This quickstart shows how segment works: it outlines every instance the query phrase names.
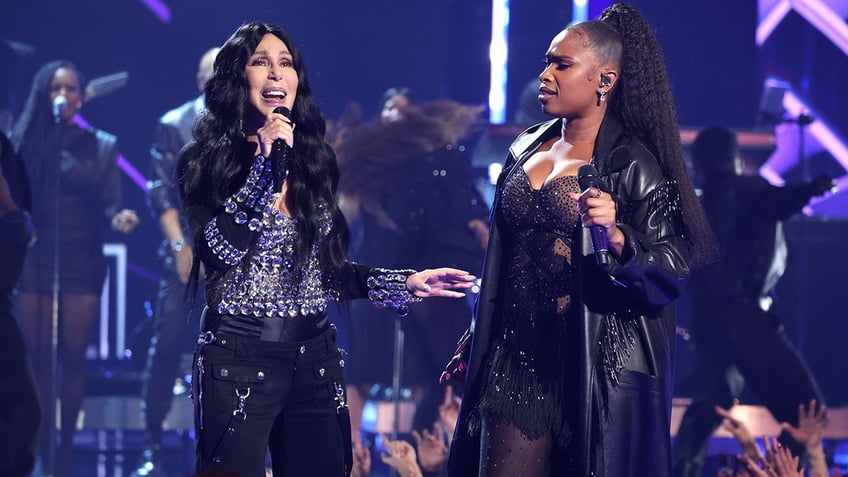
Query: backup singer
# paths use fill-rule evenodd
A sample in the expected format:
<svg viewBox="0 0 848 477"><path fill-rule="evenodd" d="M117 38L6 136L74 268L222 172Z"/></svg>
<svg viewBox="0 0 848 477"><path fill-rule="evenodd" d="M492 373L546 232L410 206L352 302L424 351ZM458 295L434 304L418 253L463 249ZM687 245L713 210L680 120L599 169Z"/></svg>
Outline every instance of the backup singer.
<svg viewBox="0 0 848 477"><path fill-rule="evenodd" d="M696 477L701 475L709 439L723 418L714 411L717 405L728 409L741 393L746 381L778 421L798 425L798 406L814 399L823 405L824 400L814 377L786 334L780 319L771 309L775 288L785 269L787 250L782 221L797 213L814 197L822 195L833 187L833 181L824 175L810 182L779 187L770 184L759 175L745 175L735 132L724 127L711 127L700 132L692 145L691 152L696 171L703 180L703 204L721 247L719 260L693 275L691 289L693 308L690 327L694 344L697 384L692 404L687 407L674 442L673 455L675 477ZM781 444L806 461L805 447L783 429L779 437Z"/></svg>
<svg viewBox="0 0 848 477"><path fill-rule="evenodd" d="M353 235L357 238L350 252L356 260L393 266L421 267L434 263L479 272L488 232L488 210L484 199L474 186L470 158L462 142L479 123L480 108L445 100L413 103L406 88L391 88L384 92L378 120L367 121L344 129L340 140L334 144L340 171L340 203ZM437 418L445 391L436 380L444 365L444 357L455 349L455 337L463 331L471 314L469 300L433 299L415 307L401 323L404 331L401 388L410 387L415 405L413 429L429 429ZM376 310L365 301L350 304L350 346L352 358L346 371L354 442L359 443L362 411L369 388L378 383L392 384L393 349L385 344L395 341L391 311Z"/></svg>
<svg viewBox="0 0 848 477"><path fill-rule="evenodd" d="M58 274L59 317L59 360L62 368L58 394L61 398L61 422L60 443L55 456L55 476L69 475L72 469L72 447L77 417L85 393L86 371L85 351L97 312L107 266L102 250L106 225L127 234L139 223L136 212L119 208L122 197L120 172L117 162L118 148L115 136L92 127L82 127L74 120L83 103L86 81L79 69L71 62L61 60L47 63L36 73L28 100L13 130L12 141L25 162L30 178L33 197L32 218L39 237L27 255L18 289L22 328L33 360L33 367L44 407L53 405L47 401L52 394L52 356L54 274ZM45 426L54 424L46 419L42 422L41 445L42 457L47 457L49 432ZM53 265L58 253L58 270Z"/></svg>
<svg viewBox="0 0 848 477"><path fill-rule="evenodd" d="M159 248L159 256L163 263L163 273L159 283L151 336L146 356L142 395L145 430L145 447L134 477L153 476L162 468L162 425L171 407L174 381L180 372L180 359L183 353L191 350L193 337L197 331L199 318L204 302L196 299L191 305L184 300L193 257L191 242L185 239L186 218L180 209L176 172L179 152L192 138L192 130L196 117L204 108L203 94L166 113L159 119L151 151L150 178L148 196L148 205L165 238ZM196 78L200 92L211 75L214 59L218 49L212 48L204 53L199 62Z"/></svg>

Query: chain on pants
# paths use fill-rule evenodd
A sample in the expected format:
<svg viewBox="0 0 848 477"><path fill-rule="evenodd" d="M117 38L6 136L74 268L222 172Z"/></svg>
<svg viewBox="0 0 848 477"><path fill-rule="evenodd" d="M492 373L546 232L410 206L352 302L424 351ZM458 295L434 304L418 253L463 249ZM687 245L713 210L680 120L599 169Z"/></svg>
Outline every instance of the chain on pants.
<svg viewBox="0 0 848 477"><path fill-rule="evenodd" d="M264 477L266 451L270 451L275 475L303 475L346 476L350 467L350 434L342 371L345 362L335 342L335 330L331 328L316 337L299 343L279 343L244 337L207 332L201 336L194 358L193 385L198 470L216 468L234 471L245 477Z"/></svg>

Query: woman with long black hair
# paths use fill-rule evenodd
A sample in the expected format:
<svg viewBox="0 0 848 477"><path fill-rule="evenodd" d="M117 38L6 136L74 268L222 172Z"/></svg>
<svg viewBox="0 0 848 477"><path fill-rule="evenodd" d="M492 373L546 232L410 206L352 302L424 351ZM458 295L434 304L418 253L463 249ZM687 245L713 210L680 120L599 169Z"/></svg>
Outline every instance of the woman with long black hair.
<svg viewBox="0 0 848 477"><path fill-rule="evenodd" d="M571 25L553 37L545 56L538 95L543 111L554 119L528 128L510 147L494 200L493 218L473 331L446 371L452 378L466 376L465 392L449 460L449 476L462 476L667 476L671 473L669 419L675 326L674 302L685 288L691 266L709 257L712 247L711 235L684 164L671 91L661 51L651 28L639 12L626 4L615 4L605 9L598 20Z"/></svg>
<svg viewBox="0 0 848 477"><path fill-rule="evenodd" d="M215 61L213 76L206 85L206 110L195 127L195 138L180 155L180 193L194 232L195 250L205 270L207 306L195 355L193 389L196 417L198 470L217 468L232 470L245 477L265 476L265 455L270 450L274 475L347 475L352 464L350 430L342 371L345 361L335 343L335 328L328 322L327 307L331 302L367 296L378 307L391 307L405 314L411 303L430 296L463 297L463 293L450 289L470 287L474 277L461 270L446 268L424 271L375 269L346 261L348 230L335 198L338 171L333 151L324 141L325 123L313 99L302 57L291 38L277 26L252 21L241 26L223 45ZM191 282L196 283L200 262L194 265Z"/></svg>
<svg viewBox="0 0 848 477"><path fill-rule="evenodd" d="M51 348L54 332L60 337L58 348L61 370L57 396L61 397L61 422L60 443L55 455L55 475L69 475L72 470L72 445L77 416L85 394L86 370L85 350L89 341L89 331L97 315L107 267L103 251L103 232L107 225L127 234L139 223L134 210L119 210L122 197L116 136L88 126L81 126L75 119L83 104L86 81L79 69L69 61L61 60L47 63L37 72L25 107L13 130L12 141L25 162L32 189L32 219L39 237L28 253L18 287L21 324L33 361L33 367L45 409L50 409L54 374ZM42 426L41 452L44 458L52 447L47 439L52 435L46 426L54 424L46 418ZM53 296L59 298L59 330L54 330Z"/></svg>

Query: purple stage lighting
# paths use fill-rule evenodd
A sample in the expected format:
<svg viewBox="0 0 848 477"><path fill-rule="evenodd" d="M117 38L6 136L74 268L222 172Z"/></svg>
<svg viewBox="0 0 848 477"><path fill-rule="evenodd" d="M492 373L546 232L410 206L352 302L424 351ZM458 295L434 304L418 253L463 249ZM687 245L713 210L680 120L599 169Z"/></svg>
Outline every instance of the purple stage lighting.
<svg viewBox="0 0 848 477"><path fill-rule="evenodd" d="M169 24L171 19L171 15L170 8L161 0L141 0L141 3L145 5L151 12L165 24Z"/></svg>

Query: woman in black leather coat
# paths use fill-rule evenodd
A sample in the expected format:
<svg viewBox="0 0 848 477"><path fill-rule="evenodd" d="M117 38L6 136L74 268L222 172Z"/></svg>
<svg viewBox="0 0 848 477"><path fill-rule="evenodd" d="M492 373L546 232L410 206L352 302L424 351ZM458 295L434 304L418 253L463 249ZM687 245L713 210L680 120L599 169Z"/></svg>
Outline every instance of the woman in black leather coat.
<svg viewBox="0 0 848 477"><path fill-rule="evenodd" d="M449 476L488 475L669 476L669 420L674 329L674 302L686 285L691 265L709 254L710 233L685 169L670 89L660 51L651 29L636 9L617 3L603 12L599 20L567 27L551 41L538 95L544 111L557 119L531 127L513 142L497 187L482 288L471 329L470 356L458 352L445 371L453 378L466 374L466 387L448 467ZM601 228L609 241L610 263L599 264L594 253L589 227ZM578 167L591 163L599 173L591 186L578 184Z"/></svg>

